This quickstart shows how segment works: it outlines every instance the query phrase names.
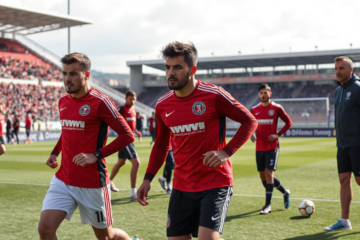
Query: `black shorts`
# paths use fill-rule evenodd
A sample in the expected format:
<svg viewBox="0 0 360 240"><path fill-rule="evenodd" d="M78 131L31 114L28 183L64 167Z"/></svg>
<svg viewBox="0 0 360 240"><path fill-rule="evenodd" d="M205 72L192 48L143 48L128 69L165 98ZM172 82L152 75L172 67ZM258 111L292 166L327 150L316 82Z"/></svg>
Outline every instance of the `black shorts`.
<svg viewBox="0 0 360 240"><path fill-rule="evenodd" d="M132 160L130 159L138 158L138 156L136 152L135 147L133 143L130 143L129 145L122 149L118 152L118 158L127 159Z"/></svg>
<svg viewBox="0 0 360 240"><path fill-rule="evenodd" d="M341 174L339 173L353 172L355 176L360 176L360 145L356 147L342 148L338 148L337 155L338 173Z"/></svg>
<svg viewBox="0 0 360 240"><path fill-rule="evenodd" d="M1 136L0 139L0 145L5 145L5 142L3 136Z"/></svg>
<svg viewBox="0 0 360 240"><path fill-rule="evenodd" d="M26 128L26 136L29 137L30 135L30 128Z"/></svg>
<svg viewBox="0 0 360 240"><path fill-rule="evenodd" d="M137 126L136 130L142 133L142 129L143 131L142 127L138 128Z"/></svg>
<svg viewBox="0 0 360 240"><path fill-rule="evenodd" d="M276 171L278 159L279 149L273 149L275 150L261 151L256 151L256 159L257 169L259 172L264 171L266 170L264 169L268 169Z"/></svg>
<svg viewBox="0 0 360 240"><path fill-rule="evenodd" d="M190 234L194 237L198 237L198 232L199 226L205 227L217 231L221 234L223 231L224 224L230 201L233 192L231 187L224 187L220 188L211 189L199 192L186 192L173 189L170 199L168 211L167 230L167 236L170 237L182 236Z"/></svg>

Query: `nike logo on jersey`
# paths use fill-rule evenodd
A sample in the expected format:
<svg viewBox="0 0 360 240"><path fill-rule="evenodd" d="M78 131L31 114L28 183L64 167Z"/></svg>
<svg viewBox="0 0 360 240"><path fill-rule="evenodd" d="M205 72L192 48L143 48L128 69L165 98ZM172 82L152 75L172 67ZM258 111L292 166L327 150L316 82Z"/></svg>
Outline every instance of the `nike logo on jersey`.
<svg viewBox="0 0 360 240"><path fill-rule="evenodd" d="M175 112L175 109L174 111L168 114L166 112L165 117L171 116L170 115Z"/></svg>
<svg viewBox="0 0 360 240"><path fill-rule="evenodd" d="M254 114L257 115L261 112L257 112L257 113Z"/></svg>
<svg viewBox="0 0 360 240"><path fill-rule="evenodd" d="M60 111L65 110L67 107L63 108L61 108Z"/></svg>
<svg viewBox="0 0 360 240"><path fill-rule="evenodd" d="M212 221L218 220L217 219L221 217L219 216L215 218L213 215L211 218Z"/></svg>

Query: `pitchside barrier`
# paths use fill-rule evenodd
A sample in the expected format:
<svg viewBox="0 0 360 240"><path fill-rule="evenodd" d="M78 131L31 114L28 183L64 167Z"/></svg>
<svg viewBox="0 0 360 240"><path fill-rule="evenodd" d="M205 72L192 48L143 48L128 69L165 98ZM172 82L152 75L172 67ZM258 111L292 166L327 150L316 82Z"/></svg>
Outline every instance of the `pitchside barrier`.
<svg viewBox="0 0 360 240"><path fill-rule="evenodd" d="M285 133L282 137L336 137L336 132L334 128L292 128ZM42 141L57 141L61 135L61 131L33 131L30 133L30 137L33 142ZM226 137L233 137L238 129L236 128L229 128L226 132ZM26 132L20 132L18 136L20 142L24 142L26 139ZM149 137L150 133L148 129L143 129L143 137ZM109 137L115 137L118 135L110 129L109 133ZM4 139L7 143L6 135L4 133Z"/></svg>

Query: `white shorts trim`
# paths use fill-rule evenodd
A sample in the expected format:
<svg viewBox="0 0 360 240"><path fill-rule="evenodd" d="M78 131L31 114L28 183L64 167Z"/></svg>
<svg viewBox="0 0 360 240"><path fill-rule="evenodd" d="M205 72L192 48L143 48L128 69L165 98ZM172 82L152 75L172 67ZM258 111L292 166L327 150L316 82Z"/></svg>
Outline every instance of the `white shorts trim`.
<svg viewBox="0 0 360 240"><path fill-rule="evenodd" d="M90 224L96 228L103 229L112 225L113 221L111 207L111 202L110 185L100 188L84 188L67 185L55 176L54 176L50 182L50 186L46 194L43 202L42 211L49 210L61 210L67 213L65 219L70 220L77 207L79 207L80 215L82 224Z"/></svg>

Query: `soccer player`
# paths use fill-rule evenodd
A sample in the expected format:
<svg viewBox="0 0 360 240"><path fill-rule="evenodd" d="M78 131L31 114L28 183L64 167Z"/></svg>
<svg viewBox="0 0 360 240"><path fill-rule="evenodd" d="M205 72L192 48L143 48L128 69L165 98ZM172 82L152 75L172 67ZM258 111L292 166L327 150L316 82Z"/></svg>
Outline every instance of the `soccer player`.
<svg viewBox="0 0 360 240"><path fill-rule="evenodd" d="M341 216L335 224L325 228L326 231L341 230L348 230L352 229L350 218L350 207L353 194L351 179L351 176L353 172L357 184L360 185L360 134L359 130L360 114L360 80L353 72L353 61L348 57L344 56L335 57L335 70L336 76L339 86L335 91L335 122L337 149L337 157L338 175L340 183Z"/></svg>
<svg viewBox="0 0 360 240"><path fill-rule="evenodd" d="M3 108L4 110L3 103L0 103L0 155L4 154L6 152L5 141L3 135L3 126L5 122L5 119L2 113L3 113Z"/></svg>
<svg viewBox="0 0 360 240"><path fill-rule="evenodd" d="M139 142L142 142L142 138L141 135L142 137L143 127L144 118L145 117L141 116L140 112L136 112L136 130L142 134L138 136Z"/></svg>
<svg viewBox="0 0 360 240"><path fill-rule="evenodd" d="M11 142L12 138L12 125L13 121L11 116L10 113L7 113L6 116L6 129L7 143L9 144Z"/></svg>
<svg viewBox="0 0 360 240"><path fill-rule="evenodd" d="M20 125L19 115L16 112L14 118L14 119L12 127L13 127L12 134L12 141L13 145L16 137L16 141L18 145L19 143L19 138L18 136Z"/></svg>
<svg viewBox="0 0 360 240"><path fill-rule="evenodd" d="M152 138L152 140L150 144L151 146L154 143L155 139L155 114L156 113L152 112L152 116L148 119L148 122L150 134Z"/></svg>
<svg viewBox="0 0 360 240"><path fill-rule="evenodd" d="M97 90L88 85L91 64L90 60L86 55L79 53L71 53L61 59L63 66L63 81L68 94L59 99L60 120L62 128L62 133L56 145L46 163L49 167L54 168L58 167L57 156L62 152L61 164L60 168L50 182L50 186L44 198L38 230L42 240L57 239L56 230L64 219L69 220L76 209L79 208L82 224L91 224L97 239L130 240L128 234L121 230L112 227L112 217L109 182L105 158L134 141L134 136L123 118L117 111L111 99ZM110 144L106 145L109 125L119 136Z"/></svg>
<svg viewBox="0 0 360 240"><path fill-rule="evenodd" d="M133 143L131 143L122 149L118 153L118 161L113 167L110 177L110 186L112 191L117 192L119 191L113 182L113 180L119 171L122 166L126 163L126 159L129 159L131 161L132 167L130 174L131 188L130 199L135 200L137 199L136 188L136 184L140 162L139 158L136 151ZM130 90L126 92L125 100L125 104L118 108L119 113L123 116L130 128L133 133L139 137L142 135L136 128L136 113L134 105L136 101L136 93Z"/></svg>
<svg viewBox="0 0 360 240"><path fill-rule="evenodd" d="M279 149L279 137L287 131L292 125L292 121L281 105L269 100L272 95L270 86L266 84L262 84L258 89L259 90L258 94L261 102L252 108L250 112L254 115L258 122L258 127L256 133L251 136L252 143L256 141L256 162L262 183L266 190L266 199L265 206L261 209L260 214L266 214L271 213L271 200L274 186L283 194L285 210L290 206L290 190L285 190L278 179L273 176L277 168ZM278 117L285 122L285 124L282 129L278 132Z"/></svg>
<svg viewBox="0 0 360 240"><path fill-rule="evenodd" d="M166 158L163 174L164 175L159 178L159 182L161 186L166 192L167 194L171 194L171 185L172 173L175 166L175 163L173 153L172 144L170 140L169 152Z"/></svg>
<svg viewBox="0 0 360 240"><path fill-rule="evenodd" d="M232 193L233 180L231 163L229 158L247 141L256 128L257 124L256 120L248 110L238 102L228 93L220 87L195 79L197 60L197 51L193 43L185 44L178 42L172 42L162 49L162 54L165 62L166 77L170 91L158 99L155 112L157 124L156 129L156 138L143 182L138 191L138 202L144 206L148 205L148 193L150 189L150 183L164 162L169 150L169 145L171 136L174 149L175 168L172 191L168 211L167 237L172 240L187 240L192 237L197 237L201 240L218 240L223 230L226 215ZM228 145L225 138L226 124L226 116L242 125Z"/></svg>
<svg viewBox="0 0 360 240"><path fill-rule="evenodd" d="M32 121L31 114L28 114L26 119L25 122L26 135L27 137L25 141L25 144L30 143L32 143L30 136Z"/></svg>

